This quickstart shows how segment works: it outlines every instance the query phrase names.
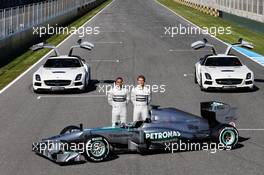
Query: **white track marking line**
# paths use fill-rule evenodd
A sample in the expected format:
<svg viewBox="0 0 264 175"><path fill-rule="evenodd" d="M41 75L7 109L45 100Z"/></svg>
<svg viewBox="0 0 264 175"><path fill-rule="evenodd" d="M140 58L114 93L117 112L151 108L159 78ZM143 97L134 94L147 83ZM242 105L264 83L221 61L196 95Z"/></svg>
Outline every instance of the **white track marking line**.
<svg viewBox="0 0 264 175"><path fill-rule="evenodd" d="M242 128L240 129L237 130L244 131L264 131L264 128Z"/></svg>
<svg viewBox="0 0 264 175"><path fill-rule="evenodd" d="M100 33L125 33L125 31L123 30L119 31L100 31Z"/></svg>
<svg viewBox="0 0 264 175"><path fill-rule="evenodd" d="M168 35L160 35L161 38L169 38L173 39L178 38L184 38L182 37L187 38L185 37L194 38L198 36L189 35L186 35L182 36L172 37Z"/></svg>
<svg viewBox="0 0 264 175"><path fill-rule="evenodd" d="M195 75L191 73L187 73L189 74L183 74L184 77L193 76Z"/></svg>
<svg viewBox="0 0 264 175"><path fill-rule="evenodd" d="M88 62L114 62L118 63L121 61L118 59L115 60L111 59L113 60L99 59L94 59L96 60L92 60Z"/></svg>
<svg viewBox="0 0 264 175"><path fill-rule="evenodd" d="M45 98L95 98L106 97L106 95L45 95L41 96L38 96L37 99L39 100Z"/></svg>
<svg viewBox="0 0 264 175"><path fill-rule="evenodd" d="M6 86L0 91L0 95L1 94L15 83L25 75L32 69L42 61L50 54L54 51L51 50L41 58L34 64L31 66L25 71L21 74L15 79ZM106 6L99 12L96 14L91 18L87 21L80 27L78 28L82 28L86 25L96 17L100 14L112 4L114 4L112 3L116 1L114 0ZM59 44L55 47L57 48L67 41L68 39L74 35L74 33L72 33Z"/></svg>
<svg viewBox="0 0 264 175"><path fill-rule="evenodd" d="M169 52L208 52L208 50L198 50L184 49L169 49Z"/></svg>
<svg viewBox="0 0 264 175"><path fill-rule="evenodd" d="M124 22L114 22L110 24L120 24L118 25L122 24L120 25L126 25L128 23ZM108 25L108 22L103 22L105 23L99 23L99 26L105 25L107 23Z"/></svg>
<svg viewBox="0 0 264 175"><path fill-rule="evenodd" d="M157 1L158 0L155 0L155 2L165 8L173 13L180 18L194 26L202 31L203 31L205 30L201 28L195 24L183 17L171 9ZM261 64L252 58L248 56L240 51L236 49L235 50L235 51L243 55L253 61L259 65L263 66L264 68L264 64ZM221 40L209 33L206 35L208 35L222 43L227 46L227 42L226 44L225 42Z"/></svg>
<svg viewBox="0 0 264 175"><path fill-rule="evenodd" d="M99 44L123 44L123 42L119 41L120 42L116 41L118 42L112 41L114 42L108 41L110 42L92 42L90 43Z"/></svg>

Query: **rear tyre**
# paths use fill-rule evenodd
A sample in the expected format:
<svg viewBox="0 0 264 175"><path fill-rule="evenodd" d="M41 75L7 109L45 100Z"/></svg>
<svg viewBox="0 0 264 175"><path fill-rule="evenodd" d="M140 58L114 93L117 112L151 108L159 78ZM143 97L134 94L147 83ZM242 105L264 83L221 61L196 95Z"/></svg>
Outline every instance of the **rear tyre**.
<svg viewBox="0 0 264 175"><path fill-rule="evenodd" d="M81 128L77 126L71 125L66 127L60 132L60 135L63 134L69 133L77 131L81 131Z"/></svg>
<svg viewBox="0 0 264 175"><path fill-rule="evenodd" d="M105 138L101 136L93 135L88 138L85 144L85 156L88 161L96 162L100 162L105 160L108 158L110 149L110 146L108 142Z"/></svg>
<svg viewBox="0 0 264 175"><path fill-rule="evenodd" d="M238 133L236 129L232 128L224 128L221 132L219 136L219 141L225 145L228 146L233 146L231 147L235 146L236 142L237 144L238 138Z"/></svg>
<svg viewBox="0 0 264 175"><path fill-rule="evenodd" d="M218 143L222 143L223 145L228 146L234 147L237 143L238 142L239 134L236 128L230 125L224 124L226 125L221 125L217 126L213 129L212 136L215 142L216 141Z"/></svg>

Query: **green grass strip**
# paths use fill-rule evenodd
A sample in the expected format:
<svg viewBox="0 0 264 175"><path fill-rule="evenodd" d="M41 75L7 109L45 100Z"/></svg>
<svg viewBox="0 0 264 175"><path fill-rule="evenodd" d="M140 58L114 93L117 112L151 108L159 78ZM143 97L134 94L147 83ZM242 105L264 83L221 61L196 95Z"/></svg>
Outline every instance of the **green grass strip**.
<svg viewBox="0 0 264 175"><path fill-rule="evenodd" d="M8 64L0 68L0 90L3 88L25 71L32 65L35 63L46 54L49 52L49 49L44 49L37 52L32 52L34 51L29 50L20 56L16 58ZM96 8L90 11L86 14L77 20L73 22L67 26L70 30L71 27L76 27L76 28L80 27L87 21L95 15L111 2L113 0L108 0L106 1ZM69 34L62 34L58 35L54 35L47 39L47 42L54 45L57 45L63 41Z"/></svg>

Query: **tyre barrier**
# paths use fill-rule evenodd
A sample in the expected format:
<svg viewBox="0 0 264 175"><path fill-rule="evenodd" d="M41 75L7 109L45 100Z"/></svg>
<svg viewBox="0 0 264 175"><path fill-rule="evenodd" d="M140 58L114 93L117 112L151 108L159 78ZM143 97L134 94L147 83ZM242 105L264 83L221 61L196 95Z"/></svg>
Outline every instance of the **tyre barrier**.
<svg viewBox="0 0 264 175"><path fill-rule="evenodd" d="M215 17L219 17L220 14L218 9L208 6L200 4L195 3L188 0L173 0L176 2L181 4L195 9L204 13Z"/></svg>

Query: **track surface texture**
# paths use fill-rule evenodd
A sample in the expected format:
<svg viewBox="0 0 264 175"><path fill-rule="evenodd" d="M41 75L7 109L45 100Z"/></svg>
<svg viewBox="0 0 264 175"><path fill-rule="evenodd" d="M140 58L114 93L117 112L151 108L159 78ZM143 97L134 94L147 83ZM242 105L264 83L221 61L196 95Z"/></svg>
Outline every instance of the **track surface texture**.
<svg viewBox="0 0 264 175"><path fill-rule="evenodd" d="M175 107L199 115L199 106L202 101L214 100L226 102L238 108L237 115L239 119L236 126L241 129L257 129L264 128L263 116L264 112L264 68L239 54L242 61L254 71L257 89L253 92L201 92L197 84L194 84L193 77L194 65L199 57L207 53L202 51L195 52L191 50L190 44L195 41L204 37L200 35L179 35L173 38L164 36L164 26L191 25L153 0L116 0L86 25L94 27L99 26L101 31L99 35L87 35L82 39L95 43L95 49L90 52L81 49L74 51L91 64L94 87L84 94L34 94L32 90L32 75L44 60L0 95L0 175L54 174L58 175L97 174L173 174L181 175L228 174L263 174L264 166L264 131L254 130L240 130L240 134L244 139L235 150L218 152L214 154L204 151L183 152L171 154L153 154L144 156L137 154L120 154L113 160L100 163L88 163L66 166L61 166L34 154L31 150L31 143L43 138L58 134L62 128L68 125L83 123L85 127L94 127L109 126L111 122L111 109L103 92L99 87L105 85L118 76L124 77L127 85L136 83L135 79L138 74L145 74L148 84L166 85L164 93L152 93L152 104L160 105L166 107ZM59 50L64 53L78 40L79 35L72 35L67 41L60 45ZM212 37L206 36L211 43L215 44L217 49L223 51L226 46ZM132 104L130 104L128 120L132 121Z"/></svg>

